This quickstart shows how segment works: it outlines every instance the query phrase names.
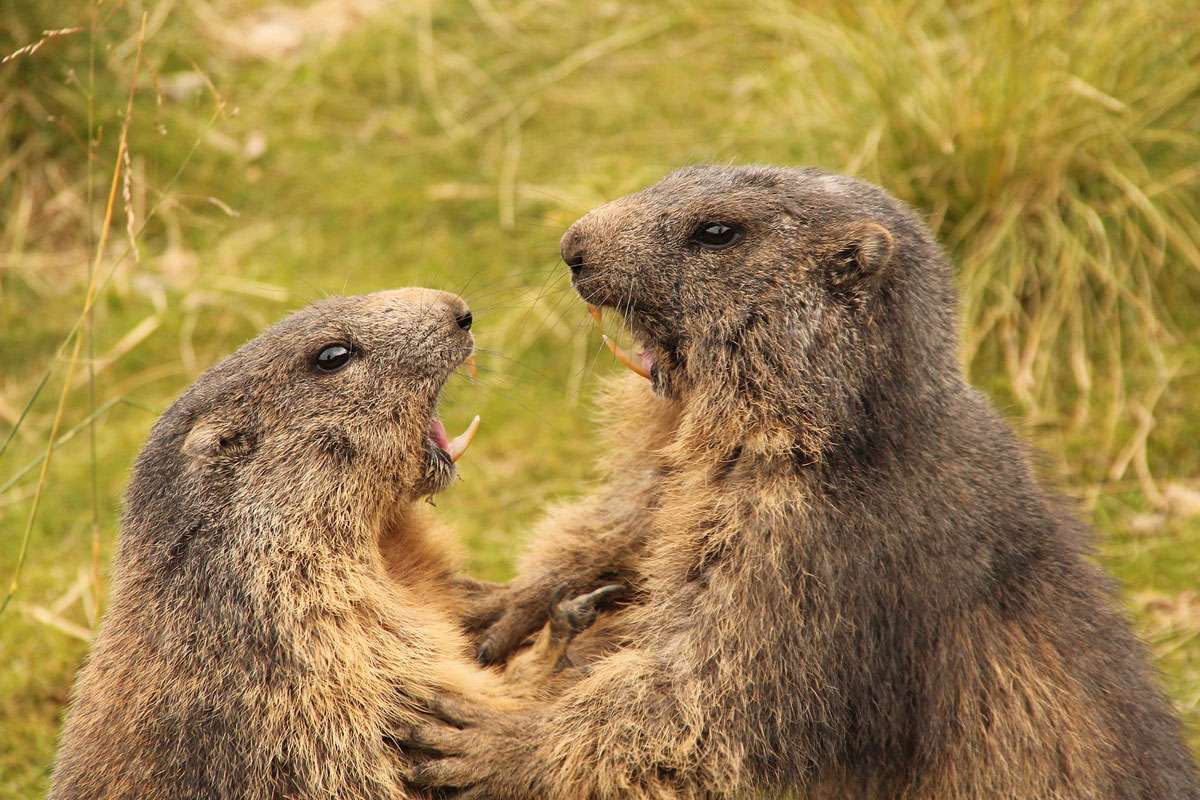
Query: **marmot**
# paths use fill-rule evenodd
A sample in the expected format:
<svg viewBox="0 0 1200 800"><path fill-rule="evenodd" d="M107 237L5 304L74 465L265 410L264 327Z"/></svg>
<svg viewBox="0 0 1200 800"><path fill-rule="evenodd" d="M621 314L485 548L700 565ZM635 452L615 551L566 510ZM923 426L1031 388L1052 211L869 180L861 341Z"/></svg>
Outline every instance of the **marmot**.
<svg viewBox="0 0 1200 800"><path fill-rule="evenodd" d="M1031 474L1028 453L982 395L967 384L957 359L956 294L948 261L916 215L875 185L814 169L701 166L676 171L656 185L593 210L567 231L561 249L584 301L620 312L645 350L625 359L651 378L622 385L606 410L621 421L607 487L549 519L510 592L510 607L484 639L483 659L500 659L543 621L548 586L624 577L636 588L636 602L620 613L622 644L548 707L506 717L469 704L448 704L441 712L457 724L419 726L409 738L439 756L415 770L423 785L465 787L465 798L701 798L761 796L790 791L807 798L1130 798L1200 798L1193 760L1181 739L1179 723L1156 686L1148 655L1117 608L1110 582L1088 557L1088 531Z"/></svg>
<svg viewBox="0 0 1200 800"><path fill-rule="evenodd" d="M130 486L108 610L78 681L60 747L49 797L73 800L89 798L400 798L420 795L404 783L413 762L392 734L413 724L432 697L468 697L501 713L516 706L499 675L478 667L458 617L469 603L446 542L415 501L446 488L475 427L450 440L435 411L447 375L472 357L471 314L461 298L425 289L405 289L363 296L328 298L291 315L206 372L158 419L137 462Z"/></svg>

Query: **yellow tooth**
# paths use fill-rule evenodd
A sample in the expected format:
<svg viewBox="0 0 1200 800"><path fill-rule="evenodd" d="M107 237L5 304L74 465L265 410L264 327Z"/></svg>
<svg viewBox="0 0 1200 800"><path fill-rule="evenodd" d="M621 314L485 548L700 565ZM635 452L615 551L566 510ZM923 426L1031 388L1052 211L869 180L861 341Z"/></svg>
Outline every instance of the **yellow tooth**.
<svg viewBox="0 0 1200 800"><path fill-rule="evenodd" d="M449 442L447 451L451 457L452 462L456 462L466 451L474 439L480 424L480 418L477 414L464 432Z"/></svg>
<svg viewBox="0 0 1200 800"><path fill-rule="evenodd" d="M634 358L608 337L606 335L602 335L603 342L617 359L630 370L646 379L651 379L650 373Z"/></svg>
<svg viewBox="0 0 1200 800"><path fill-rule="evenodd" d="M633 357L608 337L602 333L603 342L617 359L630 370L642 377L649 380L651 376L638 359ZM603 331L602 320L602 308L589 303L587 306L588 312L592 317L598 327Z"/></svg>
<svg viewBox="0 0 1200 800"><path fill-rule="evenodd" d="M466 368L468 374L472 380L475 380L477 376L477 368L475 356L472 354L463 361L463 364Z"/></svg>

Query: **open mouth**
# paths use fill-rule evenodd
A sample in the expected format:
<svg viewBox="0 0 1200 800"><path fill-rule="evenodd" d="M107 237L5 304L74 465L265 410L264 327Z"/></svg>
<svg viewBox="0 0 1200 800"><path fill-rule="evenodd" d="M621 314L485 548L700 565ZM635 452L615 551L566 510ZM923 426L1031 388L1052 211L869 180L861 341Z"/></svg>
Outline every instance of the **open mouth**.
<svg viewBox="0 0 1200 800"><path fill-rule="evenodd" d="M617 360L631 371L653 383L655 372L655 355L647 349L640 349L636 355L628 352L607 335L603 333L603 326L602 309L598 306L588 303L586 308L600 330L603 342Z"/></svg>
<svg viewBox="0 0 1200 800"><path fill-rule="evenodd" d="M466 451L472 442L478 430L480 423L480 415L475 415L464 432L450 440L441 420L436 415L431 418L430 425L429 438L439 450L447 456L452 463L457 462Z"/></svg>
<svg viewBox="0 0 1200 800"><path fill-rule="evenodd" d="M467 450L475 437L480 425L480 415L475 415L465 430L460 434L452 439L448 435L445 427L435 411L430 420L428 437L435 447L436 452L448 459L451 464L457 462ZM469 355L462 363L471 379L474 380L476 376L476 365L474 355Z"/></svg>

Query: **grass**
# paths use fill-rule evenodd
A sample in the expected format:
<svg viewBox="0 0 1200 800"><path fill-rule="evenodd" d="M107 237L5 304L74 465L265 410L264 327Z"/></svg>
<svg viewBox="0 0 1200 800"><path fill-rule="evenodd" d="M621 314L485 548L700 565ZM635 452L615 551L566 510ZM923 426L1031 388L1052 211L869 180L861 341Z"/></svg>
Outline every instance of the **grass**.
<svg viewBox="0 0 1200 800"><path fill-rule="evenodd" d="M0 623L0 794L22 798L42 795L70 682L97 618L127 470L155 415L201 370L286 311L324 294L420 283L465 293L479 320L481 383L452 383L443 412L451 428L479 412L485 423L459 482L438 504L467 542L476 574L504 579L525 531L548 501L578 492L589 478L591 385L611 365L556 259L558 235L585 210L691 161L815 163L878 181L923 211L958 263L964 306L964 359L973 377L1044 452L1044 473L1077 496L1099 531L1099 558L1119 578L1132 615L1155 651L1167 688L1200 748L1200 522L1181 489L1198 487L1200 363L1200 15L1183 0L1138 4L1049 2L739 3L723 0L573 4L560 0L446 2L405 10L374 0L330 0L284 7L254 0L16 2L0 10L0 57L41 40L43 30L70 29L0 67L0 433L0 592L8 589L29 520L29 549L19 588ZM119 167L112 225L103 220L114 168ZM142 14L147 20L141 69L134 69ZM93 277L96 302L82 314ZM118 153L126 120L128 157Z"/></svg>

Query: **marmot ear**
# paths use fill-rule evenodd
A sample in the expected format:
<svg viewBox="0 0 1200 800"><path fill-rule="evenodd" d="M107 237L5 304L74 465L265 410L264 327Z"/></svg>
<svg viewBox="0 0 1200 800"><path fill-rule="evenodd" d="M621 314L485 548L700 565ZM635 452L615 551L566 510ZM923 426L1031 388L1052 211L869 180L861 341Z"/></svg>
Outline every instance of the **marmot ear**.
<svg viewBox="0 0 1200 800"><path fill-rule="evenodd" d="M830 260L828 274L832 287L836 289L850 289L881 274L890 261L894 250L894 239L890 232L879 223L867 221L851 224L838 239L840 245Z"/></svg>
<svg viewBox="0 0 1200 800"><path fill-rule="evenodd" d="M221 456L234 457L245 455L254 449L254 441L250 433L241 426L228 422L201 417L193 426L185 438L181 449L184 454L195 459L208 459Z"/></svg>

